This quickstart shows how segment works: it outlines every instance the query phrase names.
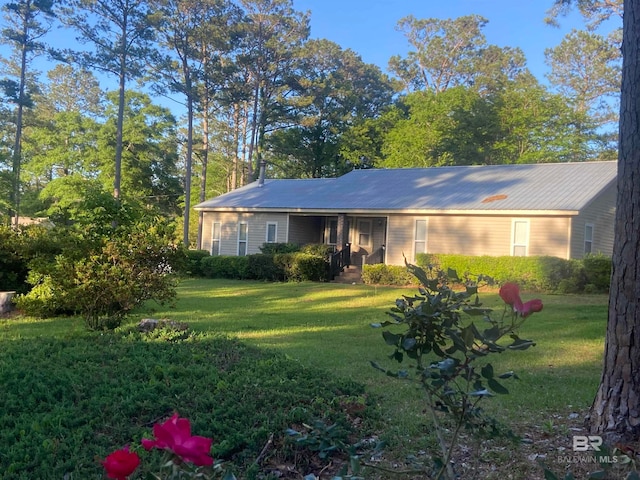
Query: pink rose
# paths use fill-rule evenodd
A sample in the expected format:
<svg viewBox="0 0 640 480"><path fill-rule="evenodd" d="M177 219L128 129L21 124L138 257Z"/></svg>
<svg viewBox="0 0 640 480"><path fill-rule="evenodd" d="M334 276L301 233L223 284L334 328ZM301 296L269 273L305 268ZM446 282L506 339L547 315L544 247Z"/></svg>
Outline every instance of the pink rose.
<svg viewBox="0 0 640 480"><path fill-rule="evenodd" d="M210 455L210 451L212 443L212 439L200 436L192 436L190 423L188 419L184 418L179 418L178 414L174 414L171 418L161 424L155 424L153 429L155 440L143 439L141 443L146 450L154 448L162 449L171 451L185 461L190 462L198 466L207 466L213 464L213 459Z"/></svg>
<svg viewBox="0 0 640 480"><path fill-rule="evenodd" d="M541 299L536 299L523 303L520 297L519 285L511 282L507 282L499 289L499 295L506 304L512 306L514 311L522 316L523 318L528 316L535 312L539 312L543 309L543 305Z"/></svg>

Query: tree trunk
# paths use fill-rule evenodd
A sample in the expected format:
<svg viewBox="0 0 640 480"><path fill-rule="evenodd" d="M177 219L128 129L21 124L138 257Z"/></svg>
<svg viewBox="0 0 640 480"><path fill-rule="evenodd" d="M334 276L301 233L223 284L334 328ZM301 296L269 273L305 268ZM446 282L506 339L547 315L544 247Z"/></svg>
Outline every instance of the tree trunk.
<svg viewBox="0 0 640 480"><path fill-rule="evenodd" d="M206 199L207 175L208 163L209 138L209 124L208 120L209 116L209 108L208 95L204 95L203 101L202 128L202 140L203 144L202 149L202 161L200 187L199 198L200 203L204 202ZM198 213L198 222L197 243L196 247L199 251L202 247L204 217L204 213L201 209Z"/></svg>
<svg viewBox="0 0 640 480"><path fill-rule="evenodd" d="M613 265L603 372L600 385L588 419L592 432L604 436L609 441L637 439L640 433L640 263L637 255L640 250L640 32L640 0L625 0L623 23L623 62L620 119L620 140L618 166L617 195Z"/></svg>
<svg viewBox="0 0 640 480"><path fill-rule="evenodd" d="M183 221L183 244L187 249L189 246L190 215L191 201L191 187L192 165L193 137L193 117L194 113L193 102L193 93L188 66L184 66L187 97L187 147L185 163L185 180L184 185L185 195Z"/></svg>
<svg viewBox="0 0 640 480"><path fill-rule="evenodd" d="M241 152L241 156L243 164L240 178L240 182L239 187L243 186L248 183L249 183L250 179L249 174L251 161L250 158L247 162L247 134L249 117L248 108L248 104L244 101L242 108L242 132L241 136L242 140Z"/></svg>
<svg viewBox="0 0 640 480"><path fill-rule="evenodd" d="M121 177L122 163L123 141L123 130L124 118L126 79L126 54L124 50L125 46L124 36L122 42L123 45L121 54L119 80L119 90L118 111L116 123L116 139L114 177L114 188L113 195L115 199L119 201L121 197Z"/></svg>
<svg viewBox="0 0 640 480"><path fill-rule="evenodd" d="M240 131L240 107L236 102L233 106L233 139L232 143L233 147L233 163L231 175L231 190L235 190L238 186L239 159L238 152L238 146Z"/></svg>
<svg viewBox="0 0 640 480"><path fill-rule="evenodd" d="M13 193L14 223L16 227L19 225L20 199L20 183L22 156L21 148L22 140L23 114L25 99L26 72L27 64L27 45L23 44L21 50L20 77L16 121L16 130L13 154ZM25 30L27 29L28 21L25 21Z"/></svg>

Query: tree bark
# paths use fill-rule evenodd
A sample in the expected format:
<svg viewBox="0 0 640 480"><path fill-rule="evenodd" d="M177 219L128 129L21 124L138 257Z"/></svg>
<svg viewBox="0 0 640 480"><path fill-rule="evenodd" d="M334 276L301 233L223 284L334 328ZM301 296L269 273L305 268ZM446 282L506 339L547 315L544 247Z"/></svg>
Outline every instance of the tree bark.
<svg viewBox="0 0 640 480"><path fill-rule="evenodd" d="M625 0L623 23L623 63L620 120L620 142L619 146L615 238L612 261L613 265L605 348L604 365L600 385L588 419L592 432L604 436L608 441L625 440L637 440L640 433L640 264L638 256L640 249L640 45L640 0Z"/></svg>

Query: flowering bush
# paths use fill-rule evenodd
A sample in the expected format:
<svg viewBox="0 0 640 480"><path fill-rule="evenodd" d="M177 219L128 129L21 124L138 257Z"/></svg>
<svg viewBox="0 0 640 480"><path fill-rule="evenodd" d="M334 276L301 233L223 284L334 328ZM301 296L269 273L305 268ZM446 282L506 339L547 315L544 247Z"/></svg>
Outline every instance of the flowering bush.
<svg viewBox="0 0 640 480"><path fill-rule="evenodd" d="M390 370L372 361L372 366L390 376L418 383L424 391L439 449L432 458L432 465L425 463L416 466L429 478L451 480L457 477L450 459L462 428L476 434L492 436L513 436L513 434L483 412L479 405L483 399L508 392L502 381L517 377L514 372L497 373L488 361L490 355L511 350L524 350L536 344L532 341L520 338L516 331L532 313L541 311L543 307L540 299L522 302L518 285L511 283L504 284L498 293L506 305L501 317L493 318L493 309L484 307L478 297L478 282L491 284L493 280L481 274L476 280L460 279L453 269L446 272L433 268L427 271L407 263L408 270L420 281L419 295L398 299L389 313L392 320L372 325L379 328L393 326L395 331L383 330L384 341L395 349L390 358L400 363L408 359L413 370ZM464 284L464 291L454 291L452 285ZM506 344L501 340L509 336L512 340ZM395 333L401 325L405 331ZM487 325L482 327L476 318Z"/></svg>
<svg viewBox="0 0 640 480"><path fill-rule="evenodd" d="M223 474L220 464L214 465L214 460L210 453L213 440L205 437L191 435L191 425L188 419L179 417L177 413L163 423L155 424L153 430L155 439L142 439L141 444L146 451L154 449L164 450L168 457L162 466L159 474L153 474L153 477L159 480L169 480L187 478L215 478ZM106 457L103 463L108 478L119 480L127 480L135 471L140 463L140 456L135 452L130 452L128 445L123 448L115 451ZM231 480L236 478L230 472L224 475L224 480ZM214 467L206 472L197 467Z"/></svg>

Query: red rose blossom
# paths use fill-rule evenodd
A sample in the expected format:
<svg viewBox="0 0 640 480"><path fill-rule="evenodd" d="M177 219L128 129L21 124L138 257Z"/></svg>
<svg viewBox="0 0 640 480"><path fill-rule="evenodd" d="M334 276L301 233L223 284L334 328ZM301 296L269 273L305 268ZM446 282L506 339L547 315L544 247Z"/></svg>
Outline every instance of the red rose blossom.
<svg viewBox="0 0 640 480"><path fill-rule="evenodd" d="M119 480L127 480L127 477L133 473L140 463L140 459L136 452L129 452L129 447L125 446L124 448L115 451L106 457L102 463L106 471L108 478Z"/></svg>
<svg viewBox="0 0 640 480"><path fill-rule="evenodd" d="M171 418L161 424L155 424L153 429L155 440L143 439L142 442L143 447L147 450L154 448L162 449L171 451L187 462L190 462L198 466L208 466L213 464L213 459L210 455L210 451L212 443L212 439L200 436L192 436L190 423L188 419L184 418L179 418L178 414L174 414Z"/></svg>

